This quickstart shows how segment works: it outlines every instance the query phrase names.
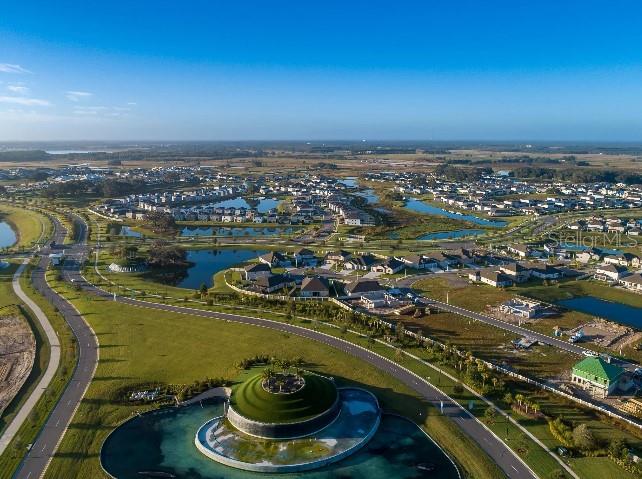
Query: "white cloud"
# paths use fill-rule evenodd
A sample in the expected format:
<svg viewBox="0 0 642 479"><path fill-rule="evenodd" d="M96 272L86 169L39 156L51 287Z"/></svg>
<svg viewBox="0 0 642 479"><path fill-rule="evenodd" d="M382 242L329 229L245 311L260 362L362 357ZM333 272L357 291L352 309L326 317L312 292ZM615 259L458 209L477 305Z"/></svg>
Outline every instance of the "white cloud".
<svg viewBox="0 0 642 479"><path fill-rule="evenodd" d="M127 105L131 106L135 106L138 104L135 102L128 102Z"/></svg>
<svg viewBox="0 0 642 479"><path fill-rule="evenodd" d="M0 63L0 72L9 73L31 73L30 71L17 64Z"/></svg>
<svg viewBox="0 0 642 479"><path fill-rule="evenodd" d="M66 94L67 99L74 102L77 102L83 99L89 98L89 97L93 96L93 94L89 92L83 91L67 91Z"/></svg>
<svg viewBox="0 0 642 479"><path fill-rule="evenodd" d="M128 107L110 106L76 106L72 112L77 115L90 116L117 117L125 115L132 110Z"/></svg>
<svg viewBox="0 0 642 479"><path fill-rule="evenodd" d="M50 106L51 104L49 101L41 99L34 98L20 97L4 96L0 96L0 103L12 104L26 106Z"/></svg>
<svg viewBox="0 0 642 479"><path fill-rule="evenodd" d="M12 84L7 86L7 89L12 92L15 93L22 95L29 93L30 89L27 87L23 85L19 84Z"/></svg>

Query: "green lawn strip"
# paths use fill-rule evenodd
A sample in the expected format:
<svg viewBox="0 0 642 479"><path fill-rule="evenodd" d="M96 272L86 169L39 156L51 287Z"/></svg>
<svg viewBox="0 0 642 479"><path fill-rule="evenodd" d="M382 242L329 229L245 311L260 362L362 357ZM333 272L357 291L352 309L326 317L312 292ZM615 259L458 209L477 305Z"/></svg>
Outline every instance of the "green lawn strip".
<svg viewBox="0 0 642 479"><path fill-rule="evenodd" d="M0 221L5 221L10 224L15 231L17 236L17 243L11 248L15 250L29 248L46 237L51 228L49 220L44 216L24 206L2 202L0 205Z"/></svg>
<svg viewBox="0 0 642 479"><path fill-rule="evenodd" d="M593 458L570 458L569 461L580 477L593 477L605 479L639 479L639 476L629 472L618 466L610 459L606 457L597 457Z"/></svg>
<svg viewBox="0 0 642 479"><path fill-rule="evenodd" d="M26 269L20 280L23 291L43 310L57 334L61 345L61 364L47 390L36 404L33 410L5 451L0 457L0 479L8 478L12 476L26 451L27 444L32 444L51 411L62 394L67 383L73 373L76 357L75 337L60 314L41 296L32 287L29 279L30 275L30 269ZM23 308L36 336L39 350L36 359L38 363L30 375L28 387L21 390L20 403L10 406L10 416L5 417L8 422L31 392L37 383L48 362L49 354L49 346L45 339L44 333L39 324L27 309Z"/></svg>
<svg viewBox="0 0 642 479"><path fill-rule="evenodd" d="M284 357L303 357L307 363L306 367L348 382L362 384L377 394L385 408L407 415L412 411L430 426L435 428L435 438L445 442L446 446L475 477L501 477L499 471L471 441L462 441L461 434L453 424L426 412L431 409L405 386L373 367L341 352L297 336L211 319L133 307L72 291L68 286L56 281L56 288L72 301L93 327L101 343L101 358L96 375L48 472L46 477L101 477L98 455L102 442L111 429L140 409L117 402L115 395L121 388L144 382L187 383L207 377L235 377L237 373L234 364L240 360L258 353Z"/></svg>

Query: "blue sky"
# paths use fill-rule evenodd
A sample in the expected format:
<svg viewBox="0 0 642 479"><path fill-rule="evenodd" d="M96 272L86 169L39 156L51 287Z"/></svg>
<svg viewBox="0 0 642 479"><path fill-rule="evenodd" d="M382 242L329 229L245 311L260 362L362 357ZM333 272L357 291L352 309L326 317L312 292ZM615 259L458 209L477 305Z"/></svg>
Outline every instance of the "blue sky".
<svg viewBox="0 0 642 479"><path fill-rule="evenodd" d="M200 1L138 1L14 2L3 4L0 25L0 140L34 140L347 139L625 140L642 141L642 3L635 1L438 1L408 2Z"/></svg>

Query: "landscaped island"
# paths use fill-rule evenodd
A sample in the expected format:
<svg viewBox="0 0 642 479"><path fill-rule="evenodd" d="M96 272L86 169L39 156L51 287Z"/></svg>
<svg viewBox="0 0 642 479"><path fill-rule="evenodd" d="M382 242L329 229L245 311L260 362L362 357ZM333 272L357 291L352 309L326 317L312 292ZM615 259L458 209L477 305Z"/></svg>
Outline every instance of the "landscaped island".
<svg viewBox="0 0 642 479"><path fill-rule="evenodd" d="M211 419L200 428L195 438L196 447L206 456L218 462L235 468L258 472L291 472L315 469L340 460L355 452L365 445L376 432L380 422L380 409L376 398L370 392L355 388L337 388L332 379L315 373L298 371L292 372L286 369L276 372L269 369L248 379L234 389L222 416Z"/></svg>

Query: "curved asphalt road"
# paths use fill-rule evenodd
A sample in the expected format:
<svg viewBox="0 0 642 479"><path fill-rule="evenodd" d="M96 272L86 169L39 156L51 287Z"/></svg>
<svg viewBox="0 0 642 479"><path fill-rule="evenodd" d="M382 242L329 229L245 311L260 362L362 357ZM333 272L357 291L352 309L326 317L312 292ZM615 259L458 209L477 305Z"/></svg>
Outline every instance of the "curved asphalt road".
<svg viewBox="0 0 642 479"><path fill-rule="evenodd" d="M268 328L296 335L322 343L363 360L386 372L417 392L426 400L438 408L443 404L443 414L449 417L485 451L511 479L538 478L497 436L495 436L469 413L442 392L405 368L370 351L338 338L316 331L289 324L248 316L207 311L178 306L154 303L118 296L115 301L132 306L153 309L182 314L186 314ZM92 331L73 307L49 288L44 281L44 270L33 276L35 286L62 312L77 336L80 353L79 363L71 382L16 476L21 479L35 478L43 474L91 380L98 360L98 343ZM88 283L80 273L80 265L88 250L82 243L73 246L68 253L63 274L64 278L80 285L88 292L107 299L114 298L111 294ZM82 236L84 244L87 229L83 223ZM62 226L56 222L56 234Z"/></svg>
<svg viewBox="0 0 642 479"><path fill-rule="evenodd" d="M48 254L51 248L47 247L42 249L42 257L37 267L32 272L32 282L35 288L53 305L57 308L69 325L77 339L78 355L78 362L71 379L59 401L54 408L28 453L23 460L14 478L19 479L33 479L42 477L64 434L93 377L98 360L98 345L97 340L91 329L73 306L51 289L45 279L45 272L49 261ZM67 255L83 254L86 229L82 228L80 235L82 242L64 248ZM66 232L65 228L54 218L55 233L53 237L57 245L62 245ZM64 276L69 275L69 269L76 268L78 263L71 262L63 271Z"/></svg>

